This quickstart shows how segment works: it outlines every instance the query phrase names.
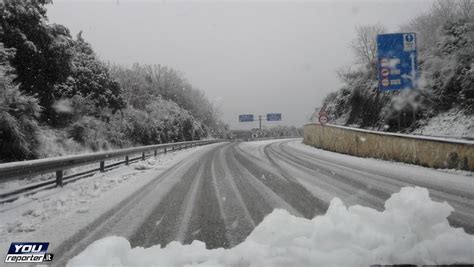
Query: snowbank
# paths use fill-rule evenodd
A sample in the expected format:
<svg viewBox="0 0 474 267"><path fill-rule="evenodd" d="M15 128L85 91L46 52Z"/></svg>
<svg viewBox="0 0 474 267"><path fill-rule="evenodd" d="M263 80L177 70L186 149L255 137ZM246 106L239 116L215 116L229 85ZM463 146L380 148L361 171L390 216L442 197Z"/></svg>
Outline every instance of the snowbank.
<svg viewBox="0 0 474 267"><path fill-rule="evenodd" d="M244 242L231 249L221 249L207 250L204 243L196 241L189 245L183 245L175 241L162 248L158 245L146 249L141 247L131 248L130 243L123 237L108 237L94 242L80 254L69 261L68 266L185 266L361 266L368 266L372 264L393 264L398 263L429 264L474 263L474 237L465 233L463 229L450 227L446 218L454 209L448 204L431 201L427 189L407 187L394 194L385 202L385 211L381 212L362 206L353 206L348 208L337 198L333 199L326 214L310 220L293 216L283 210L276 210L265 218L254 230Z"/></svg>

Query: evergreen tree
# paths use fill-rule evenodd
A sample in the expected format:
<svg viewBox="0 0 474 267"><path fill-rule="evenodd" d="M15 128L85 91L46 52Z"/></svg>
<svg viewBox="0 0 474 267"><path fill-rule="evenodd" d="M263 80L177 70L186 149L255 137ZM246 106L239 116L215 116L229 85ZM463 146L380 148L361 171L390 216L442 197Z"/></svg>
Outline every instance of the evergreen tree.
<svg viewBox="0 0 474 267"><path fill-rule="evenodd" d="M1 6L0 10L2 19L1 24L3 31L0 37L6 48L16 48L16 55L10 60L11 65L16 69L17 76L14 81L20 84L20 89L24 92L37 96L40 104L43 108L42 114L45 121L55 125L57 115L52 106L56 100L61 96L56 87L66 81L71 72L71 68L72 48L73 42L67 28L61 25L53 24L48 26L47 21L45 4L50 2L46 0L5 0Z"/></svg>
<svg viewBox="0 0 474 267"><path fill-rule="evenodd" d="M5 49L2 43L0 43L0 138L0 161L22 160L36 157L37 152L36 147L38 143L37 138L38 127L36 119L39 115L40 109L37 99L20 92L18 88L12 81L15 77L13 73L14 69L10 65L8 61L14 54L14 49Z"/></svg>
<svg viewBox="0 0 474 267"><path fill-rule="evenodd" d="M62 88L62 95L70 97L77 95L84 97L93 103L98 110L109 108L114 112L125 107L126 105L123 95L121 86L112 78L107 67L102 62L98 60L91 46L82 38L82 31L77 35L77 39L74 43L74 55L72 61L72 76Z"/></svg>

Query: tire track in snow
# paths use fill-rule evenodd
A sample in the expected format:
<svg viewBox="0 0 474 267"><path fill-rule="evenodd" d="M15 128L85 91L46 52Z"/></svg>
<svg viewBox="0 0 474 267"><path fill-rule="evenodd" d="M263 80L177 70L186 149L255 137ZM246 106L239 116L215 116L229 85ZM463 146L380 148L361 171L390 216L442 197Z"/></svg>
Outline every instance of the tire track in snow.
<svg viewBox="0 0 474 267"><path fill-rule="evenodd" d="M234 155L235 159L251 173L254 177L262 177L261 181L268 187L298 211L306 218L313 218L315 215L324 213L327 210L328 204L314 195L307 189L294 179L290 177L279 178L282 174L267 171L269 168L261 169L259 163L254 162L248 158L248 154L243 151L233 147ZM272 169L277 170L274 167Z"/></svg>
<svg viewBox="0 0 474 267"><path fill-rule="evenodd" d="M253 228L253 226L259 223L263 220L264 216L271 212L273 208L252 184L247 181L240 170L239 166L236 165L229 161L229 157L233 155L231 149L234 145L227 147L223 153L223 157L219 161L218 168L232 181L241 197L242 204L238 205L240 207L245 206L249 215L245 215L243 216L250 216L248 224L250 224L250 233ZM229 213L232 213L232 207L237 204L231 203L226 203L229 207ZM232 190L229 195L237 199ZM231 197L228 202L233 202Z"/></svg>
<svg viewBox="0 0 474 267"><path fill-rule="evenodd" d="M219 201L217 192L213 183L212 165L214 156L218 150L216 149L209 153L201 166L201 171L197 174L200 184L192 190L196 190L195 195L193 191L193 199L188 202L185 209L189 209L190 213L189 222L186 226L185 238L184 238L182 243L188 244L195 240L200 240L206 243L206 247L209 249L221 247L230 247L225 221Z"/></svg>
<svg viewBox="0 0 474 267"><path fill-rule="evenodd" d="M247 206L244 201L239 189L238 189L233 176L232 175L228 165L227 164L224 160L220 160L225 157L224 152L228 151L228 149L226 146L225 151L223 148L220 152L219 155L220 156L216 158L216 161L220 163L219 165L222 170L223 168L223 174L222 179L231 189L231 191L237 200L238 204L242 210L243 215L245 219L249 222L253 229L256 225L255 221L252 218L247 208Z"/></svg>
<svg viewBox="0 0 474 267"><path fill-rule="evenodd" d="M235 179L229 171L224 167L225 161L223 161L224 153L228 146L227 146L220 149L214 156L211 166L211 173L213 184L224 221L226 228L227 238L231 247L243 241L253 229L256 225L256 224L247 208L247 205L244 200L234 181Z"/></svg>
<svg viewBox="0 0 474 267"><path fill-rule="evenodd" d="M223 165L233 176L237 186L241 183L244 183L256 190L256 194L258 194L263 200L266 203L273 209L279 208L281 209L285 209L295 216L303 217L303 215L268 187L260 179L256 177L252 174L242 165L235 158L233 154L228 154L224 156L226 159L223 163ZM230 169L229 165L235 166L234 170ZM247 191L244 189L242 189L242 194ZM246 198L248 197L244 197L244 202Z"/></svg>
<svg viewBox="0 0 474 267"><path fill-rule="evenodd" d="M193 212L195 208L197 197L198 192L202 192L208 188L202 186L202 184L204 167L203 163L198 170L191 184L191 186L184 200L182 208L181 207L182 213L182 217L178 231L175 240L180 242L185 243L186 234L188 230Z"/></svg>
<svg viewBox="0 0 474 267"><path fill-rule="evenodd" d="M127 198L116 204L114 208L105 213L84 228L79 230L72 236L60 244L53 244L52 250L58 255L52 263L53 266L64 266L68 260L76 255L90 244L96 240L106 236L115 235L124 236L128 238L134 233L141 232L141 223L153 210L153 206L160 202L167 192L171 191L177 180L173 179L176 176L181 176L188 168L194 164L197 159L209 149L205 148L192 154L189 158L185 158L160 174L155 178L138 190L139 194L134 194Z"/></svg>
<svg viewBox="0 0 474 267"><path fill-rule="evenodd" d="M268 148L269 153L278 158L281 163L290 165L308 174L308 175L313 177L305 180L311 183L323 182L326 186L324 187L329 190L330 194L334 197L336 196L342 199L348 200L352 205L355 199L360 204L367 204L371 207L379 210L383 209L384 199L388 198L391 194L385 191L378 190L371 185L368 185L355 180L355 174L338 168L334 168L326 164L322 164L318 163L314 164L297 157L296 155L292 156L285 152L281 152L274 148Z"/></svg>
<svg viewBox="0 0 474 267"><path fill-rule="evenodd" d="M474 207L473 195L467 192L460 192L459 190L441 186L435 183L431 184L415 179L416 173L414 177L403 177L401 174L384 171L380 171L375 168L356 166L353 164L340 161L332 161L311 153L294 148L287 144L293 141L279 142L277 147L282 151L280 154L285 156L288 161L293 161L299 163L300 161L305 162L306 166L316 166L320 167L325 166L330 170L332 169L335 173L342 174L351 179L357 179L359 184L368 187L372 189L376 188L378 192L384 192L386 196L374 194L371 190L367 191L367 195L360 195L365 198L371 195L381 199L377 206L371 206L378 209L382 209L385 201L392 194L399 191L401 187L408 186L421 186L429 189L431 197L437 201L446 201L456 209L448 218L451 225L455 227L463 227L469 233L474 233L474 226L472 222L474 218L472 211ZM372 205L376 204L371 202Z"/></svg>
<svg viewBox="0 0 474 267"><path fill-rule="evenodd" d="M293 154L288 153L281 148L282 143L278 143L277 146L278 150L272 147L267 147L267 149L280 156L288 161L292 161L309 169L318 170L322 173L331 178L358 190L360 190L365 193L360 195L371 195L375 196L381 200L389 198L391 194L387 191L382 190L378 188L373 185L369 185L361 179L367 180L367 178L359 176L352 170L345 167L328 162L324 164L316 159L313 159L313 161L310 161L306 158L299 157L299 153L294 152Z"/></svg>
<svg viewBox="0 0 474 267"><path fill-rule="evenodd" d="M290 141L280 143L281 150L288 154L305 157L309 159L315 160L325 164L330 164L334 166L343 166L349 169L362 172L362 173L373 174L379 177L384 178L388 181L396 183L400 182L404 182L407 184L415 184L419 186L432 189L436 189L437 191L446 193L452 196L462 196L470 199L474 199L474 191L466 191L465 188L458 189L431 181L427 182L424 180L420 180L415 178L417 174L416 172L413 173L413 177L404 177L395 172L390 169L371 168L371 166L361 166L355 163L347 162L347 160L330 160L316 154L309 153L306 151L300 150L289 145ZM418 169L423 167L416 166L412 166ZM437 170L427 168L430 171L435 171ZM473 188L472 183L470 188ZM362 158L355 157L355 158L362 159ZM410 164L404 164L408 166Z"/></svg>
<svg viewBox="0 0 474 267"><path fill-rule="evenodd" d="M336 196L342 199L346 204L355 204L354 198L355 195L353 189L348 185L335 180L323 173L321 173L319 169L311 169L289 160L285 158L282 158L278 155L274 155L278 160L278 164L288 169L289 174L299 181L299 182L316 196L321 198L328 203ZM373 199L373 196L362 196L357 193L357 203L361 204L360 202L366 206L375 207L380 207L378 199Z"/></svg>
<svg viewBox="0 0 474 267"><path fill-rule="evenodd" d="M183 225L188 223L187 218L191 211L187 208L187 204L193 193L193 188L199 186L199 182L196 176L203 169L202 165L203 161L213 150L210 150L200 156L195 162L179 175L168 177L177 181L173 187L165 196L161 196L161 200L157 206L150 212L150 215L146 216L143 223L129 239L132 246L140 246L149 247L158 244L164 246L173 241L178 241L178 237L184 240L183 230L184 231Z"/></svg>
<svg viewBox="0 0 474 267"><path fill-rule="evenodd" d="M174 166L160 175L135 195L122 202L99 221L94 222L86 229L69 241L63 249L55 252L69 258L93 241L108 235L121 235L127 237L133 246L150 246L159 244L163 246L174 240L189 243L196 239L205 242L208 248L225 247L232 247L243 241L259 222L276 208L283 208L295 215L310 218L325 211L329 195L350 199L360 204L380 207L392 192L403 186L417 184L411 180L396 173L389 175L378 168L367 166L354 167L352 161L345 164L343 159L331 160L291 146L286 139L248 150L239 147L238 143L223 144L201 152ZM427 186L436 198L445 199L453 199L456 209L461 211L450 216L450 223L462 226L469 232L474 232L472 220L472 199L463 199L456 195L457 190L449 190L449 186L437 191L442 185ZM64 260L56 262L59 266Z"/></svg>

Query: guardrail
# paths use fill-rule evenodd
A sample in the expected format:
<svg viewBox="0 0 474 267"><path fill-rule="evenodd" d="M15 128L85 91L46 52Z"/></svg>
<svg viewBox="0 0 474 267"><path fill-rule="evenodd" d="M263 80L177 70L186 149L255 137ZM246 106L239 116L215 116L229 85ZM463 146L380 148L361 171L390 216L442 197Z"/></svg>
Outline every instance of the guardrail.
<svg viewBox="0 0 474 267"><path fill-rule="evenodd" d="M149 156L153 155L156 156L161 153L165 154L170 151L180 150L185 148L210 144L225 141L223 140L201 140L195 141L171 143L136 147L95 153L74 155L33 160L6 163L0 164L0 182L3 182L16 179L50 173L55 173L55 179L42 182L31 185L5 193L0 194L0 203L14 200L13 196L28 191L63 186L67 179L68 182L89 176L98 171L102 172L122 164L128 165L129 163L140 160L144 160ZM98 168L74 174L68 177L64 177L65 170L80 166L93 164L99 163ZM117 159L122 158L125 160L108 165L105 164L107 160ZM138 154L142 154L134 158L129 157ZM154 152L150 155L146 154L152 152ZM9 200L4 198L10 197Z"/></svg>

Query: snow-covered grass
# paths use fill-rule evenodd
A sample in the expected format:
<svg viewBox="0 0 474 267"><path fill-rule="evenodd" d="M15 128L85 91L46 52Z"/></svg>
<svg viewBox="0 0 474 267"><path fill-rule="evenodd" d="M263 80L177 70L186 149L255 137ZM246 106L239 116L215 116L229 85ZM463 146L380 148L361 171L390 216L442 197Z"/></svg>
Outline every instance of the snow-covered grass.
<svg viewBox="0 0 474 267"><path fill-rule="evenodd" d="M433 136L449 137L453 138L474 139L474 116L468 115L456 108L447 112L439 114L439 115L432 118L425 122L424 121L424 125L414 131L413 134Z"/></svg>
<svg viewBox="0 0 474 267"><path fill-rule="evenodd" d="M19 241L46 240L53 245L59 244L96 219L122 200L127 198L148 183L163 171L190 155L213 145L207 145L169 153L165 155L158 155L156 159L153 157L144 162L142 161L125 166L103 173L98 173L93 176L66 185L62 188L56 188L42 191L34 195L23 197L13 202L0 205L0 251L6 251L11 242Z"/></svg>
<svg viewBox="0 0 474 267"><path fill-rule="evenodd" d="M446 218L454 209L448 204L431 201L428 190L418 187L406 187L386 201L385 210L381 212L374 209L356 205L348 208L337 198L333 199L327 212L310 220L293 216L283 210L276 210L265 218L253 231L244 242L230 249L217 249L207 250L204 243L196 241L186 246L174 241L163 248L158 245L148 248L137 247L131 248L130 243L123 237L112 236L94 242L80 254L69 261L68 266L369 266L373 264L437 264L474 263L474 236L466 234L462 228L452 228Z"/></svg>
<svg viewBox="0 0 474 267"><path fill-rule="evenodd" d="M455 143L468 144L474 144L474 141L465 139L455 138L451 136L439 136L441 135L435 136L421 135L401 133L385 132L375 129L367 129L361 128L355 124L347 126L338 125L334 124L328 124L329 126L347 130L360 132L367 133L383 135L387 136L391 136L406 137L411 138L438 141Z"/></svg>
<svg viewBox="0 0 474 267"><path fill-rule="evenodd" d="M425 120L419 121L420 125L419 127L409 134L403 134L411 137L421 136L440 138L461 139L474 140L474 115L467 115L464 111L457 108L454 108L446 112L441 113L434 117ZM346 124L348 113L330 122L333 125L343 127L348 127L363 130L379 132L392 135L396 135L398 133L393 133L385 132L377 127L374 128L370 127L361 128L359 124L354 123L346 126Z"/></svg>

